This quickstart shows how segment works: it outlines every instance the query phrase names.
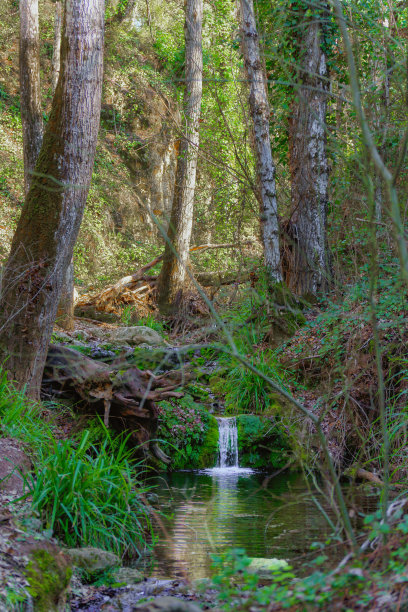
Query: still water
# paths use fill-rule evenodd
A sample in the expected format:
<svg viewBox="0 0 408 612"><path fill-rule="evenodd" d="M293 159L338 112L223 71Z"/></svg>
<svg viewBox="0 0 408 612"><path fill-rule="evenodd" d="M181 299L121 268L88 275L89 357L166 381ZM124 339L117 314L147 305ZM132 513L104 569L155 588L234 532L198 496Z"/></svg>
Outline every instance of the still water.
<svg viewBox="0 0 408 612"><path fill-rule="evenodd" d="M310 558L310 545L314 542L322 542L332 531L324 515L318 508L302 476L285 472L272 478L264 474L232 468L194 472L178 472L157 479L158 506L167 517L161 519L161 528L156 529L159 539L154 552L153 575L163 577L187 577L197 579L211 576L211 563L210 554L223 552L231 548L243 548L250 557L284 558L298 568ZM324 496L315 496L331 521L336 522L335 516ZM341 556L343 552L335 543L331 546L331 554Z"/></svg>

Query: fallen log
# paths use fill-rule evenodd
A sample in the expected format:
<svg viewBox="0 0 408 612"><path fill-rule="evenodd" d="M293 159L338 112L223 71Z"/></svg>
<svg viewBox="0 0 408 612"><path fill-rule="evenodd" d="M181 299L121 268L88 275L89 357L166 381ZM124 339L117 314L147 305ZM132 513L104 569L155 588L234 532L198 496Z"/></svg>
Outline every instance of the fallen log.
<svg viewBox="0 0 408 612"><path fill-rule="evenodd" d="M68 397L75 400L77 408L103 416L106 425L129 432L134 444L141 447L144 453L150 451L162 460L163 452L158 450L157 445L149 444L155 435L157 429L158 409L155 403L169 397L183 397L183 392L175 390L189 377L185 372L172 371L158 376L149 371L143 371L122 360L109 364L98 362L71 348L56 344L49 347L43 379L43 390L49 394Z"/></svg>

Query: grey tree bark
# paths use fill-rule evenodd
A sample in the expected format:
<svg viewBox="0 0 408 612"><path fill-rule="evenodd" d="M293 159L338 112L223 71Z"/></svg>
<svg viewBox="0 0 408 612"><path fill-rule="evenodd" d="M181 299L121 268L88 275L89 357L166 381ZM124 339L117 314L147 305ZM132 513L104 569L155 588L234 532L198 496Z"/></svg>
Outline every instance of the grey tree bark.
<svg viewBox="0 0 408 612"><path fill-rule="evenodd" d="M306 9L298 31L301 36L299 54L296 99L293 105L290 133L290 160L292 215L290 227L294 253L294 269L290 271L289 285L299 295L314 295L318 292L326 290L328 283L327 214L328 194L328 168L326 150L326 118L329 77L325 53L322 47L322 21L314 14L308 18Z"/></svg>
<svg viewBox="0 0 408 612"><path fill-rule="evenodd" d="M254 142L257 166L258 189L259 193L261 230L264 252L265 265L271 280L275 283L282 281L279 240L279 229L275 177L275 167L272 156L270 140L269 125L270 112L267 94L266 81L262 65L254 11L253 0L240 0L242 37L242 45L246 75L249 85L249 102L250 112L253 124Z"/></svg>
<svg viewBox="0 0 408 612"><path fill-rule="evenodd" d="M74 317L74 262L72 258L65 275L65 279L61 290L61 294L57 314L56 321L58 325L67 331L71 331L75 328ZM52 63L52 90L54 95L56 88L60 72L61 54L61 38L62 32L63 4L62 0L58 0L55 4L54 31L54 37Z"/></svg>
<svg viewBox="0 0 408 612"><path fill-rule="evenodd" d="M182 299L191 237L194 206L194 199L199 141L199 122L201 109L203 64L202 55L202 32L203 0L186 0L185 7L185 123L184 134L179 143L174 195L172 210L168 231L168 237L170 244L166 243L164 259L158 282L158 298L159 306L162 312L171 312Z"/></svg>
<svg viewBox="0 0 408 612"><path fill-rule="evenodd" d="M27 195L30 186L32 175L41 146L43 133L43 121L41 103L40 74L39 33L38 0L20 0L19 6L20 20L19 66L20 70L20 98L23 139L24 173L25 194Z"/></svg>
<svg viewBox="0 0 408 612"><path fill-rule="evenodd" d="M52 109L32 181L13 240L10 255L4 271L0 299L0 362L7 358L5 366L11 379L21 388L27 385L27 393L36 399L39 395L40 384L61 290L65 274L70 261L82 218L91 178L99 125L103 68L104 0L67 0L64 22L61 51L61 73L53 101Z"/></svg>
<svg viewBox="0 0 408 612"><path fill-rule="evenodd" d="M55 3L54 32L53 54L52 59L52 89L53 93L55 93L60 71L60 62L61 40L62 27L63 9L63 5L62 0L57 0Z"/></svg>

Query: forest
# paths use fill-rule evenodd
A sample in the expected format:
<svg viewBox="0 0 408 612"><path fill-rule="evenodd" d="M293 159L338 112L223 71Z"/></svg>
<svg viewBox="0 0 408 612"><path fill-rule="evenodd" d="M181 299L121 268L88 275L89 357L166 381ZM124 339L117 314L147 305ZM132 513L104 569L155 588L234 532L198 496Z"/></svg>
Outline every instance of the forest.
<svg viewBox="0 0 408 612"><path fill-rule="evenodd" d="M408 611L408 165L408 5L395 0L0 0L0 609L7 612L128 611L154 612L247 611Z"/></svg>

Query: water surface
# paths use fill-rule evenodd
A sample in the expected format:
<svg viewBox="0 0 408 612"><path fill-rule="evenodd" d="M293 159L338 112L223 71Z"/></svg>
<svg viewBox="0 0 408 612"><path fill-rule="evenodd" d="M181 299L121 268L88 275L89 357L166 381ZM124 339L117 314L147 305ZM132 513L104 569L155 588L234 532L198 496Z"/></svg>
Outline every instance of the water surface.
<svg viewBox="0 0 408 612"><path fill-rule="evenodd" d="M286 472L272 478L266 475L236 468L216 469L199 472L179 472L157 478L160 509L168 516L161 521L166 533L158 529L159 542L155 548L153 575L164 577L182 576L196 579L210 576L210 554L224 552L231 548L243 548L250 557L274 557L288 560L298 567L310 558L310 544L324 541L332 531L326 519L313 500L307 484L301 475ZM323 496L315 497L332 521L336 522L335 514ZM335 554L337 545L333 543L331 550Z"/></svg>

